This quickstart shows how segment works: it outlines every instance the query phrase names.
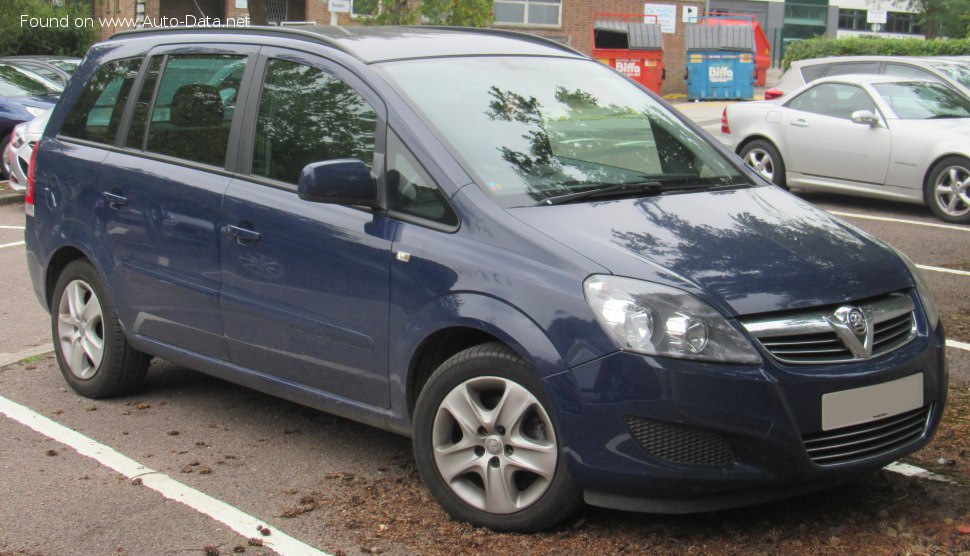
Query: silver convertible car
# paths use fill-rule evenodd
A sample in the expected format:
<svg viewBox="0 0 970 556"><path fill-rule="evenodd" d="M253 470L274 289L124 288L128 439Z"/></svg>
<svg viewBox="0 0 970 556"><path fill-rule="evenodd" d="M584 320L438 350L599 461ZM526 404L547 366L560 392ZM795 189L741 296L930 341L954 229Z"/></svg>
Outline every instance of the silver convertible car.
<svg viewBox="0 0 970 556"><path fill-rule="evenodd" d="M726 107L722 121L722 133L728 134L733 150L764 177L780 187L819 190L927 204L938 217L949 222L970 224L970 101L938 83L926 80L874 75L847 75L817 80L774 101L737 103Z"/></svg>

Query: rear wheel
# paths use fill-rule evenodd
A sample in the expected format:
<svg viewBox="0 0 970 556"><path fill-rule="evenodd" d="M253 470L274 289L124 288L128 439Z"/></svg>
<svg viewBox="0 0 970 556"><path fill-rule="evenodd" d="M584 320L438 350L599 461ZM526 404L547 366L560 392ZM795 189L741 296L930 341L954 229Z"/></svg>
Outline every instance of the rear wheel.
<svg viewBox="0 0 970 556"><path fill-rule="evenodd" d="M446 510L455 518L496 530L534 532L553 526L579 509L582 503L581 492L573 485L562 457L559 439L545 396L535 375L511 349L499 343L489 343L467 349L446 361L429 379L418 400L415 412L413 441L418 470L431 491Z"/></svg>
<svg viewBox="0 0 970 556"><path fill-rule="evenodd" d="M959 223L970 223L970 160L960 156L952 156L944 159L937 163L933 168L926 183L925 200L936 216L945 221Z"/></svg>
<svg viewBox="0 0 970 556"><path fill-rule="evenodd" d="M788 189L786 181L784 162L779 152L770 142L758 139L747 143L741 150L739 154L748 166L752 168L760 175L768 181L784 189Z"/></svg>
<svg viewBox="0 0 970 556"><path fill-rule="evenodd" d="M78 393L89 398L103 398L127 393L140 385L147 371L150 358L129 346L115 313L114 308L97 272L89 262L82 259L70 263L60 275L54 290L52 312L52 330L56 357L65 380Z"/></svg>

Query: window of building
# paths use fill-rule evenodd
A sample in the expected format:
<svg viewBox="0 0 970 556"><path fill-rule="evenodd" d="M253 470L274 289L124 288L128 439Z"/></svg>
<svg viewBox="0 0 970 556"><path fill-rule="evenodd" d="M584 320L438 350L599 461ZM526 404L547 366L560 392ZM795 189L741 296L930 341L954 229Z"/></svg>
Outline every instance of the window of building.
<svg viewBox="0 0 970 556"><path fill-rule="evenodd" d="M495 0L494 5L495 23L499 25L514 25L559 27L561 23L561 0L519 0L515 1Z"/></svg>
<svg viewBox="0 0 970 556"><path fill-rule="evenodd" d="M867 17L867 10L851 9L839 9L838 29L849 30L857 30L862 31L869 29L866 23Z"/></svg>
<svg viewBox="0 0 970 556"><path fill-rule="evenodd" d="M298 63L274 58L269 62L258 109L254 142L252 174L296 185L303 168L309 163L346 158L360 159L369 166L373 164L377 123L377 115L371 106L346 83L322 70Z"/></svg>
<svg viewBox="0 0 970 556"><path fill-rule="evenodd" d="M917 14L913 13L893 12L888 12L887 17L887 22L883 27L883 31L887 32L905 34L923 34L922 27L919 23Z"/></svg>
<svg viewBox="0 0 970 556"><path fill-rule="evenodd" d="M113 144L127 99L142 59L134 58L107 63L101 67L82 93L62 127L60 133L66 136L106 144Z"/></svg>

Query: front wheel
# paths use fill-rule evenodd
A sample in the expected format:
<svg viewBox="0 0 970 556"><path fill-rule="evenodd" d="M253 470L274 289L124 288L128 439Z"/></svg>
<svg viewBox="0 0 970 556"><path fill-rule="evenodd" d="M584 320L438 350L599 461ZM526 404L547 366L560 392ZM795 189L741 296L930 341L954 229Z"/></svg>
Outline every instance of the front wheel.
<svg viewBox="0 0 970 556"><path fill-rule="evenodd" d="M942 160L933 167L926 182L925 199L930 208L935 215L944 221L958 223L970 223L970 160L960 156L952 156Z"/></svg>
<svg viewBox="0 0 970 556"><path fill-rule="evenodd" d="M52 314L52 331L56 357L65 380L77 393L90 398L104 398L127 393L140 385L147 371L150 358L130 347L115 313L113 305L96 270L87 260L79 259L67 265L59 277L54 290Z"/></svg>
<svg viewBox="0 0 970 556"><path fill-rule="evenodd" d="M746 164L752 168L760 175L768 181L781 188L788 190L786 179L784 162L779 152L770 142L758 139L747 143L741 150L739 154Z"/></svg>
<svg viewBox="0 0 970 556"><path fill-rule="evenodd" d="M0 180L7 179L11 174L11 170L9 162L10 152L10 138L9 134L4 134L4 137L0 138Z"/></svg>
<svg viewBox="0 0 970 556"><path fill-rule="evenodd" d="M510 348L497 342L468 348L444 362L427 382L417 402L413 426L413 443L418 470L434 496L453 517L476 525L504 531L534 532L553 526L578 510L582 502L581 493L573 484L562 456L559 438L544 394L535 375Z"/></svg>

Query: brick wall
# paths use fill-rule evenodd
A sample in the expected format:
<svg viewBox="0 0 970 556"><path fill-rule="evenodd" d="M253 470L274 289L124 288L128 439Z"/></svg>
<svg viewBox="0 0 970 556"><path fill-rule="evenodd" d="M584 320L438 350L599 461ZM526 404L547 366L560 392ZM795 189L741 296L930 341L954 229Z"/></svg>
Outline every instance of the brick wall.
<svg viewBox="0 0 970 556"><path fill-rule="evenodd" d="M663 94L684 94L688 91L683 77L686 64L685 37L685 24L681 21L684 6L698 7L702 11L703 3L687 1L658 1L645 2L641 0L563 0L562 28L503 27L507 29L532 33L558 39L565 39L570 46L588 55L592 53L592 35L593 13L639 14L644 12L644 3L677 5L675 34L663 34L664 46L664 63L666 70L666 78L662 88Z"/></svg>
<svg viewBox="0 0 970 556"><path fill-rule="evenodd" d="M178 19L180 22L184 20L186 15L190 15L199 18L206 15L210 18L224 18L223 0L157 0L160 4L158 14L163 17Z"/></svg>

